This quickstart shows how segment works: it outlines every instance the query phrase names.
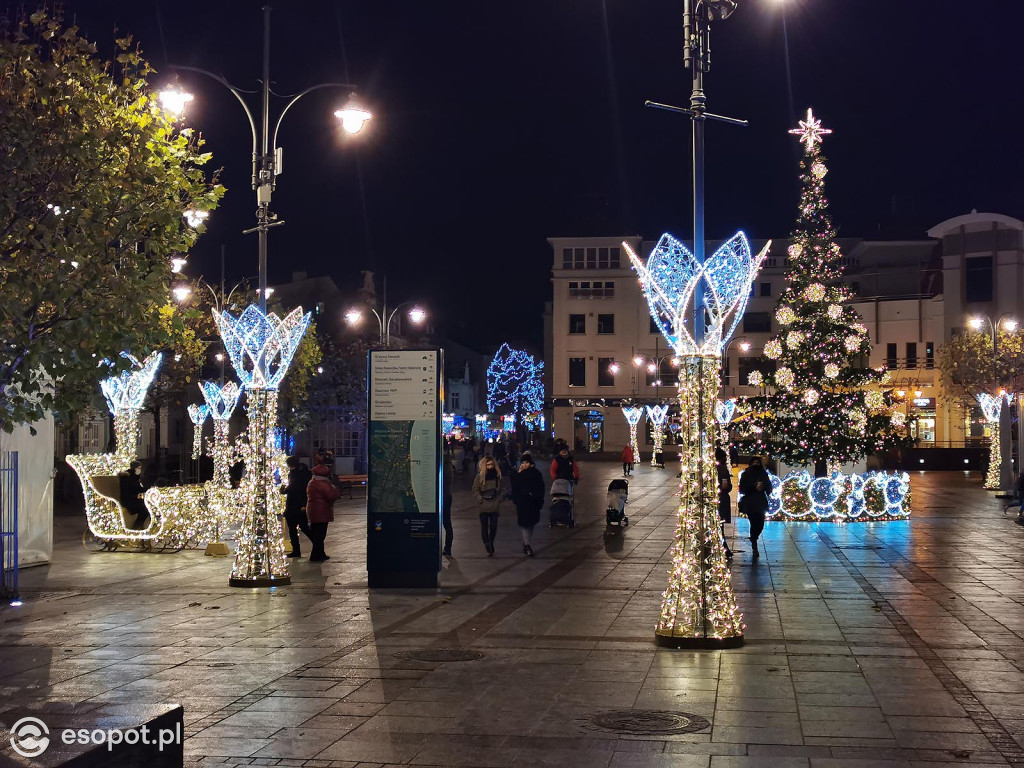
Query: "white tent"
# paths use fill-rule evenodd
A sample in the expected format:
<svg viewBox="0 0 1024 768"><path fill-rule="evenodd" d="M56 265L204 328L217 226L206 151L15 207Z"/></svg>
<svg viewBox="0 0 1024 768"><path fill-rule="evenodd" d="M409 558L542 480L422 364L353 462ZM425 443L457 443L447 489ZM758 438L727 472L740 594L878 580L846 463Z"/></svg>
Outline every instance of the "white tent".
<svg viewBox="0 0 1024 768"><path fill-rule="evenodd" d="M55 429L52 417L48 416L43 420L33 424L36 434L32 435L28 425L17 426L10 435L0 430L0 451L18 451L18 511L19 567L49 563L52 557L53 543L53 490Z"/></svg>

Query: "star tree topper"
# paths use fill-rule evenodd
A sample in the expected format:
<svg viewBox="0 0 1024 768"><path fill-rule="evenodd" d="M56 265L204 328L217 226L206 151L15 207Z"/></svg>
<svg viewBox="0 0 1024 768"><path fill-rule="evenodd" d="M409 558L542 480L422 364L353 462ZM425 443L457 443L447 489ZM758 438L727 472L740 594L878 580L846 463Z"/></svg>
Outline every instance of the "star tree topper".
<svg viewBox="0 0 1024 768"><path fill-rule="evenodd" d="M817 144L821 143L823 136L834 133L831 129L822 128L821 121L814 117L812 108L808 108L807 113L806 120L799 120L799 127L788 131L788 133L800 136L800 140L805 146L807 152L812 152Z"/></svg>

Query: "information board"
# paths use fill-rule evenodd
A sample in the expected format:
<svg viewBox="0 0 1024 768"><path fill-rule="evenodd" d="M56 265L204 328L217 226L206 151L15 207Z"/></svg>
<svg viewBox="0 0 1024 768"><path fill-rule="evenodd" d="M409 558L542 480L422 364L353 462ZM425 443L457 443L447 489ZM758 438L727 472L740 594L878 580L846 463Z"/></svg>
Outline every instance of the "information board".
<svg viewBox="0 0 1024 768"><path fill-rule="evenodd" d="M438 349L370 350L368 357L367 504L367 565L369 586L437 586L441 563L441 472L442 352Z"/></svg>

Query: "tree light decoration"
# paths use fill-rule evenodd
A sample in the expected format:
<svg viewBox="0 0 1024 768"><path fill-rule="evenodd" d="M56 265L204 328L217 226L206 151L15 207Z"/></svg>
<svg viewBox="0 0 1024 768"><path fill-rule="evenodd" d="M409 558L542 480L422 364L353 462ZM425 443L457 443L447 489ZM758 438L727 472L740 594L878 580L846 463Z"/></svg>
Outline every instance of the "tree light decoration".
<svg viewBox="0 0 1024 768"><path fill-rule="evenodd" d="M720 427L719 436L719 440L725 453L726 461L726 469L731 477L732 471L732 467L729 446L730 441L728 427L734 417L737 405L735 398L726 400L717 400L715 407L715 418Z"/></svg>
<svg viewBox="0 0 1024 768"><path fill-rule="evenodd" d="M209 407L206 405L189 404L187 410L190 419L194 426L193 437L192 458L194 461L200 458L202 451L202 428L209 414Z"/></svg>
<svg viewBox="0 0 1024 768"><path fill-rule="evenodd" d="M828 477L814 477L804 469L789 473L784 480L770 473L772 485L766 518L798 521L867 522L906 519L911 513L910 476L906 473L872 472L848 475L834 470Z"/></svg>
<svg viewBox="0 0 1024 768"><path fill-rule="evenodd" d="M764 384L764 380L762 372L754 369L748 376L748 382L749 386L758 387L762 387Z"/></svg>
<svg viewBox="0 0 1024 768"><path fill-rule="evenodd" d="M657 455L662 452L665 435L665 425L668 415L669 407L666 403L661 405L650 405L644 406L648 421L652 424L652 433L654 444L651 460L651 466L657 466Z"/></svg>
<svg viewBox="0 0 1024 768"><path fill-rule="evenodd" d="M516 428L516 417L513 415L507 414L502 417L503 421L503 430L506 432L514 432Z"/></svg>
<svg viewBox="0 0 1024 768"><path fill-rule="evenodd" d="M513 417L512 427L505 431L514 431L516 426L527 414L539 412L543 409L544 392L542 378L544 363L536 361L532 355L523 350L512 349L507 343L503 343L497 351L486 372L487 390L487 406L489 411L495 413L506 411Z"/></svg>
<svg viewBox="0 0 1024 768"><path fill-rule="evenodd" d="M1000 432L999 423L1001 410L1004 398L1000 396L993 396L987 393L979 393L976 397L985 418L990 423L991 433L989 463L983 487L988 490L998 490L1000 486L1000 471L1002 460Z"/></svg>
<svg viewBox="0 0 1024 768"><path fill-rule="evenodd" d="M770 359L776 360L782 355L782 346L778 339L772 339L766 343L763 350L765 355Z"/></svg>
<svg viewBox="0 0 1024 768"><path fill-rule="evenodd" d="M442 434L445 436L449 436L453 434L455 426L455 415L451 413L442 413Z"/></svg>
<svg viewBox="0 0 1024 768"><path fill-rule="evenodd" d="M671 569L656 630L658 642L666 645L733 646L741 644L744 625L735 601L717 518L717 477L714 458L716 425L714 403L720 384L721 353L742 317L757 272L770 247L770 241L757 256L752 255L746 236L740 231L702 264L677 240L665 233L644 265L627 243L622 243L637 273L654 321L679 359L679 396L680 498L674 541L670 551ZM702 310L707 321L703 335L695 337L686 324L694 318L694 298L699 287L705 300Z"/></svg>
<svg viewBox="0 0 1024 768"><path fill-rule="evenodd" d="M896 404L891 394L869 395L883 383L884 371L864 368L859 359L869 359L872 348L870 337L856 310L848 303L854 296L843 281L843 263L824 190L825 160L820 151L821 138L829 133L810 112L795 133L806 147L801 163L801 197L786 270L786 287L781 293L776 313L780 328L774 340L781 341L775 374L764 374L766 392L744 399L750 417L744 420L737 438L750 453L773 456L791 466L814 465L818 473L891 448L906 447L910 442L905 430L891 421ZM882 397L882 407L867 407L868 398ZM854 413L870 414L865 420Z"/></svg>
<svg viewBox="0 0 1024 768"><path fill-rule="evenodd" d="M272 442L277 416L277 388L287 372L293 356L311 320L311 314L296 308L282 320L272 313L264 313L258 306L249 305L237 319L226 311L214 315L233 366L247 393L248 437L244 454L246 470L239 487L242 511L242 522L237 537L237 546L229 586L268 587L290 583L282 539L283 531L276 518L282 502L274 484L273 465L276 453Z"/></svg>
<svg viewBox="0 0 1024 768"><path fill-rule="evenodd" d="M633 453L635 461L640 462L640 454L637 435L638 425L644 413L644 408L637 406L622 406L622 412L630 427L630 443Z"/></svg>

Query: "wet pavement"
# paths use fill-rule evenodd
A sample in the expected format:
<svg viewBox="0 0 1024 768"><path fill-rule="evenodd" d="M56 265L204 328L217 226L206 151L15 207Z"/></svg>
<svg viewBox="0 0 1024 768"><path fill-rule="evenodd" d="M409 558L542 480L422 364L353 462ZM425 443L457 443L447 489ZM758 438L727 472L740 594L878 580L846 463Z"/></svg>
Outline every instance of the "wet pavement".
<svg viewBox="0 0 1024 768"><path fill-rule="evenodd" d="M537 528L532 559L524 558L511 504L503 507L495 558L485 554L467 478L457 477L455 558L446 562L441 590L367 590L362 501L340 501L327 539L328 563L293 562L293 586L269 592L228 588L229 561L190 551L173 554L88 553L81 545L82 518L58 517L53 565L22 571L23 607L0 609L0 711L43 701L59 702L82 715L177 702L185 708L185 765L379 766L383 765L588 768L647 767L867 768L1024 763L1024 530L1002 514L1002 503L983 491L978 474L930 473L913 476L914 514L909 521L868 524L768 523L760 561L750 561L745 519L738 522L732 578L748 627L743 648L725 651L675 651L656 648L653 641L674 521L675 472L641 465L630 483L629 528L621 537L604 537L604 490L619 466L588 462L577 499L578 526L572 529ZM5 737L0 740L0 764L10 755ZM622 709L629 712L606 721L597 716Z"/></svg>

